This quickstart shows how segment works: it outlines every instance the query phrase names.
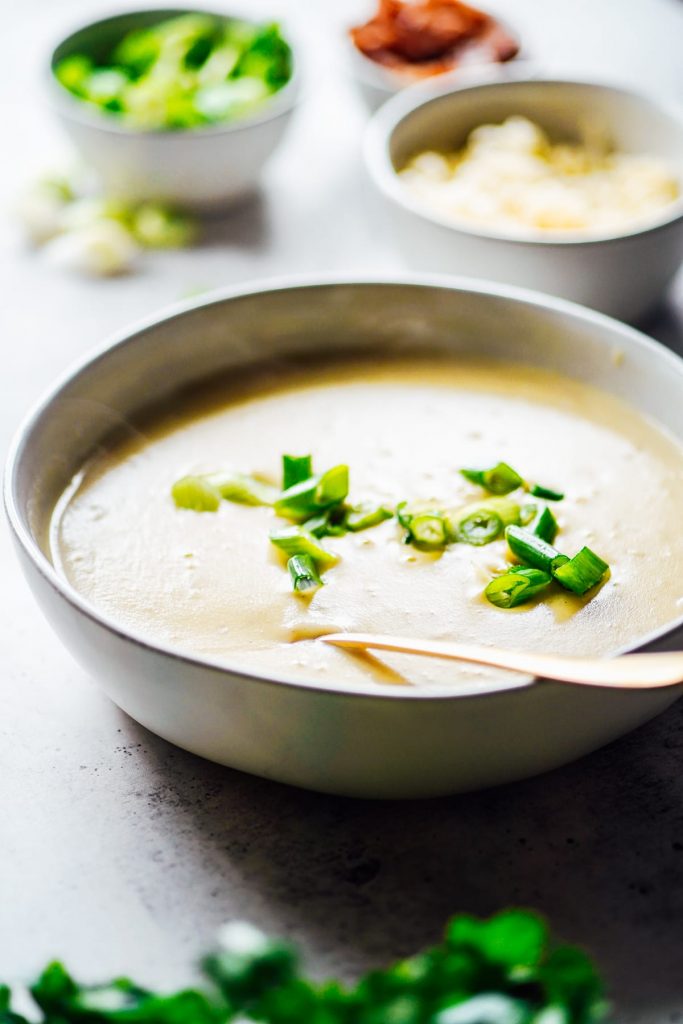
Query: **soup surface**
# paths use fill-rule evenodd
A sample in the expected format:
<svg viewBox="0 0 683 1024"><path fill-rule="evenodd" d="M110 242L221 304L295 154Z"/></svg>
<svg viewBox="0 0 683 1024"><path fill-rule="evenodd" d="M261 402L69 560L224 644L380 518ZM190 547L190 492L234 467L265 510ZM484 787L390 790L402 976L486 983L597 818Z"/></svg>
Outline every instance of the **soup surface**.
<svg viewBox="0 0 683 1024"><path fill-rule="evenodd" d="M400 655L360 655L332 648L315 638L329 631L358 630L427 638L452 639L571 654L606 654L679 616L683 604L682 565L683 449L662 431L613 397L548 372L512 364L456 362L435 358L280 367L219 384L130 431L128 438L91 460L61 500L52 521L51 546L56 566L82 595L121 624L162 643L261 674L333 684L355 681L408 686L485 688L517 677L490 669ZM311 599L293 594L282 556L268 541L269 531L279 523L271 508L224 503L213 514L175 507L170 486L182 475L230 468L279 480L282 453L312 453L317 469L349 463L352 502L435 499L455 507L482 497L482 490L462 477L458 468L508 462L527 477L564 491L565 499L552 508L561 526L556 545L571 555L587 544L611 565L605 583L582 598L556 588L542 599L507 611L492 606L482 594L492 575L510 566L504 539L479 548L458 542L441 553L426 553L405 545L395 518L364 532L325 539L324 544L341 557Z"/></svg>

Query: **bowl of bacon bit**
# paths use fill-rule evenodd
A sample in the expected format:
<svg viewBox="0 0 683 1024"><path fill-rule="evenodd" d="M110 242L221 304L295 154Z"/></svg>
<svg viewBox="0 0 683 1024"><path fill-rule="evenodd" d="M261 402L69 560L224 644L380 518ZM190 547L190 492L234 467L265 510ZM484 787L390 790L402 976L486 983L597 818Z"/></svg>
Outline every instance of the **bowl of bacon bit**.
<svg viewBox="0 0 683 1024"><path fill-rule="evenodd" d="M504 68L512 61L517 67L522 59L519 39L510 28L492 15L456 0L379 0L377 10L369 20L348 30L348 36L352 73L366 102L373 110L402 88L437 75L449 75L466 81L484 69L505 74Z"/></svg>

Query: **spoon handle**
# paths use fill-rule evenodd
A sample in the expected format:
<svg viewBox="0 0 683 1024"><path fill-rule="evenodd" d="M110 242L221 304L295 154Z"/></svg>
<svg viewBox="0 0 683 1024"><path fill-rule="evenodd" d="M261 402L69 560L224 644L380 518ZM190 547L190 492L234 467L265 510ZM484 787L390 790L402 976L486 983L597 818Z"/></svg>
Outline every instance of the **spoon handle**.
<svg viewBox="0 0 683 1024"><path fill-rule="evenodd" d="M474 662L569 683L628 689L648 689L673 685L683 682L683 652L633 654L610 658L585 658L558 656L550 654L504 650L482 645L473 645L454 642L426 641L362 633L337 633L325 635L319 638L330 645L348 648L381 650Z"/></svg>

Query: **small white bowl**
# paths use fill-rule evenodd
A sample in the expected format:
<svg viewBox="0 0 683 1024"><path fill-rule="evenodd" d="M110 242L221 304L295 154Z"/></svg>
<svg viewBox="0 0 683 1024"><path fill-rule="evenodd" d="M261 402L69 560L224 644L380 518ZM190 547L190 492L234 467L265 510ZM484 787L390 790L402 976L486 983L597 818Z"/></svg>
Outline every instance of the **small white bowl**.
<svg viewBox="0 0 683 1024"><path fill-rule="evenodd" d="M522 45L516 56L505 62L485 61L467 63L448 71L422 79L381 64L364 54L354 43L350 34L351 28L346 28L342 41L346 68L369 110L373 112L393 96L417 84L437 84L442 87L466 85L480 81L504 81L511 77L523 75L530 76L535 73L535 65ZM519 37L506 21L496 18L497 22L519 42Z"/></svg>
<svg viewBox="0 0 683 1024"><path fill-rule="evenodd" d="M89 24L71 33L54 48L50 61L48 91L51 104L63 127L85 163L94 171L107 195L128 202L157 201L189 208L209 209L228 206L254 190L264 165L281 140L292 114L299 93L298 58L288 34L287 39L293 53L293 72L290 81L252 115L226 124L182 130L136 130L82 102L59 83L53 72L58 61L70 54L106 47L133 29L155 24L170 17L199 11L185 9L155 9L124 13ZM202 11L222 19L231 16L229 12ZM242 20L251 20L235 13Z"/></svg>
<svg viewBox="0 0 683 1024"><path fill-rule="evenodd" d="M530 231L512 235L439 215L413 196L396 173L414 153L430 149L453 149L463 144L470 130L484 123L500 123L510 115L522 115L539 124L553 137L579 138L586 125L605 131L617 150L652 155L668 161L683 181L683 118L677 109L655 99L612 85L564 80L536 79L478 84L462 88L430 84L414 86L393 98L370 120L365 141L365 163L375 187L389 204L390 224L409 267L416 269L464 274L532 288L573 300L625 320L634 320L653 306L671 281L683 258L683 196L666 208L659 217L623 233L607 235Z"/></svg>

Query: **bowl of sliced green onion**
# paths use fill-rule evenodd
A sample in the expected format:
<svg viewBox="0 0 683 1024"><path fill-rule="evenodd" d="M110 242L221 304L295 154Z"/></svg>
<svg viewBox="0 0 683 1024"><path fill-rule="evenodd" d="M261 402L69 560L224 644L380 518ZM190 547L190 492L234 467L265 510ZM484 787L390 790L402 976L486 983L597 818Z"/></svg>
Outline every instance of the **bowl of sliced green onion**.
<svg viewBox="0 0 683 1024"><path fill-rule="evenodd" d="M108 196L131 202L160 201L188 207L216 207L228 204L254 190L263 166L279 142L291 117L298 91L297 64L291 43L277 24L212 12L178 9L162 9L122 13L81 27L64 38L52 51L48 85L52 106L80 156L95 172Z"/></svg>

